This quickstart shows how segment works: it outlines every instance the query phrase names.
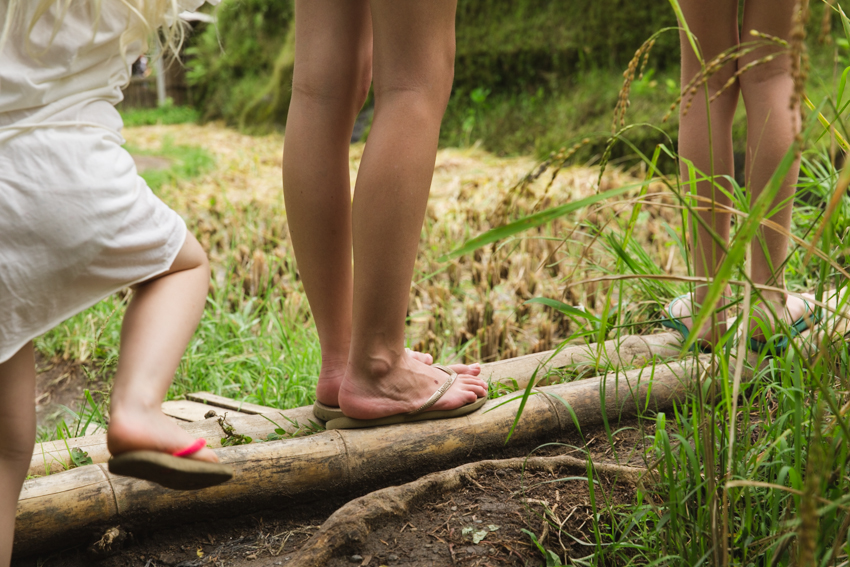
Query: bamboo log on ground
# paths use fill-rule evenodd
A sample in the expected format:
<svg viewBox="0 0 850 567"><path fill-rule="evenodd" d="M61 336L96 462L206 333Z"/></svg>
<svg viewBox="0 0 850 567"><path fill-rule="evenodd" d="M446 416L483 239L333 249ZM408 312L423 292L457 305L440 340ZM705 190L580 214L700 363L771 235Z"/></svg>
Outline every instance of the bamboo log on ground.
<svg viewBox="0 0 850 567"><path fill-rule="evenodd" d="M523 389L533 377L540 383L546 383L547 372L563 367L576 375L585 376L598 367L614 369L644 365L654 360L679 356L681 337L676 333L663 333L649 336L627 336L597 344L571 346L491 363L482 364L482 377L498 387L516 384ZM75 447L87 452L93 463L103 463L109 459L105 434L47 442L36 445L28 472L29 476L42 476L66 469L71 465L70 450ZM259 415L246 416L230 413L227 419L237 433L257 439L266 439L278 426L294 437L314 431L310 423L313 419L312 406L292 409L264 413L269 419ZM197 437L205 438L211 448L219 448L225 433L214 418L200 422L181 423L182 427ZM224 398L203 393L186 395L190 400L215 402L216 407L227 404ZM267 409L262 406L231 401L230 407L243 412L260 413ZM210 406L220 415L228 410Z"/></svg>
<svg viewBox="0 0 850 567"><path fill-rule="evenodd" d="M613 423L652 411L664 411L683 400L695 375L703 372L711 357L703 356L537 389L527 403L509 444L504 442L516 416L520 393L489 401L482 410L461 418L357 430L336 430L303 437L216 449L220 460L234 467L235 477L222 485L192 492L171 491L149 482L109 474L105 463L86 466L25 482L18 504L14 554L21 556L96 539L104 530L119 524L130 531L137 525L167 527L210 515L238 515L269 508L344 496L365 489L375 489L438 470L481 459L520 456L544 442L577 441L576 420L583 431L601 424L604 415ZM569 403L569 410L557 397Z"/></svg>
<svg viewBox="0 0 850 567"><path fill-rule="evenodd" d="M94 464L107 462L110 456L106 443L106 434L88 436L36 444L27 476L41 476L63 471L71 465L70 450L76 447L86 452ZM311 423L316 423L311 406L284 410L277 410L277 414L269 413L254 415L235 415L229 412L226 416L227 423L233 427L237 434L244 435L257 439L264 439L278 427L285 430L288 435L296 436L315 431ZM201 421L193 422L181 422L180 426L196 437L206 439L209 446L220 449L222 439L226 437L226 433L216 417ZM210 406L222 417L228 410Z"/></svg>

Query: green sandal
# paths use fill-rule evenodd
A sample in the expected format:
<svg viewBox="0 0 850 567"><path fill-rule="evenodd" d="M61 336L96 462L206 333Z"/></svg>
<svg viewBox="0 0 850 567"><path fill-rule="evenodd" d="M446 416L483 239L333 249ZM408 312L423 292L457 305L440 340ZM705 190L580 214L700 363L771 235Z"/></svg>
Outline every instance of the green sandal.
<svg viewBox="0 0 850 567"><path fill-rule="evenodd" d="M796 337L820 323L823 317L823 312L822 308L818 307L812 310L808 301L803 299L806 309L806 313L790 325L790 330L788 335L775 335L769 339L764 341L751 337L748 340L750 350L760 354L768 352L773 356L783 356L787 350L790 344L789 337L792 338Z"/></svg>
<svg viewBox="0 0 850 567"><path fill-rule="evenodd" d="M662 326L679 332L683 337L683 342L687 342L689 337L690 331L679 318L673 317L671 314L672 307L678 302L690 297L690 294L684 294L675 298L669 303L665 309L665 316L661 321ZM689 347L689 352L694 352L697 347L701 353L708 354L712 352L711 346L697 343L695 343Z"/></svg>

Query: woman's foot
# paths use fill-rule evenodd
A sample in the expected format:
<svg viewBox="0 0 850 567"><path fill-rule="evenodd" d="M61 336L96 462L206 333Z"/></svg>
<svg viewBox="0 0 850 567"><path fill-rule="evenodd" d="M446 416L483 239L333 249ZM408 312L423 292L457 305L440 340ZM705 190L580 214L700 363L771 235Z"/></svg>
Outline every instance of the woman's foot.
<svg viewBox="0 0 850 567"><path fill-rule="evenodd" d="M323 361L322 367L317 385L317 400L328 407L340 407L338 398L341 385L345 376L348 364L348 359L340 361ZM472 365L456 364L447 366L460 375L478 376L482 370L478 363ZM406 353L414 360L428 366L434 364L432 355L411 350L405 349Z"/></svg>
<svg viewBox="0 0 850 567"><path fill-rule="evenodd" d="M721 308L726 305L727 301L725 297L721 297L716 307L716 325L705 325L696 342L698 348L710 348L718 343L727 330L726 317L728 310ZM693 324L693 314L699 310L699 302L694 309L693 294L688 294L680 299L671 301L664 310L667 317L682 324L690 334Z"/></svg>
<svg viewBox="0 0 850 567"><path fill-rule="evenodd" d="M447 380L446 373L423 362L413 353L405 352L394 360L389 357L376 357L352 362L339 390L339 404L346 417L363 420L380 418L414 411L421 407ZM478 399L487 395L487 383L476 375L480 372L480 366L453 365L452 369L459 373L452 386L428 411L452 410L474 402ZM475 374L460 371L466 369Z"/></svg>
<svg viewBox="0 0 850 567"><path fill-rule="evenodd" d="M769 294L765 293L762 300L755 303L750 316L749 331L749 337L759 342L764 342L776 333L777 328L783 328L776 323L775 314L788 327L807 315L812 319L806 321L808 327L815 324L816 305L814 297L810 294L802 294L806 300L799 297L785 294Z"/></svg>
<svg viewBox="0 0 850 567"><path fill-rule="evenodd" d="M107 434L107 447L112 455L116 456L133 451L149 450L171 455L189 447L197 440L164 414L157 408L146 409L141 407L123 408L113 406L110 415L110 421ZM219 462L216 455L210 448L204 448L185 457L191 459L215 463Z"/></svg>

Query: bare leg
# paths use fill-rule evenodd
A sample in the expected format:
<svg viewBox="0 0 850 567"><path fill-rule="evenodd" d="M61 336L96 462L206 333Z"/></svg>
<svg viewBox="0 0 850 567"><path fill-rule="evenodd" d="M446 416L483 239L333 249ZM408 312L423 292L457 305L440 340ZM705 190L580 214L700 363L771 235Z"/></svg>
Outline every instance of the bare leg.
<svg viewBox="0 0 850 567"><path fill-rule="evenodd" d="M120 354L111 401L110 422L107 437L108 448L113 455L135 450L151 450L169 453L184 449L195 439L161 412L161 404L172 381L178 365L203 313L209 282L209 265L201 246L191 234L187 234L186 241L168 272L137 287L123 320ZM214 462L218 459L211 450L203 449L190 458Z"/></svg>
<svg viewBox="0 0 850 567"><path fill-rule="evenodd" d="M734 171L732 136L732 124L739 94L738 85L734 84L710 105L710 122L706 106L705 89L699 88L687 113L682 108L679 130L679 155L692 162L695 168L707 176L714 175L716 184L731 190L729 182L718 177L723 176L733 177ZM731 214L712 209L711 202L715 202L717 207L728 207L732 201L708 180L696 183L698 215L722 240L722 245L717 243L708 231L694 219L695 232L693 258L694 272L697 277L713 277L724 258L724 249L729 239ZM700 0L681 0L680 4L687 24L697 39L703 61L708 62L722 52L738 44L737 0L722 0L715 2ZM682 69L681 80L682 88L701 71L700 63L685 34L681 32ZM735 73L736 65L732 62L723 67L708 80L708 96L712 98ZM716 327L704 329L700 338L714 344L725 331L725 311L717 313ZM679 318L689 329L692 322L688 314L693 311L689 301L676 302L672 316ZM698 285L695 290L695 302L700 306L707 293L707 286ZM681 170L683 182L689 181L687 168L683 163Z"/></svg>
<svg viewBox="0 0 850 567"><path fill-rule="evenodd" d="M450 94L453 73L455 0L435 0L427 3L373 0L371 4L374 44L373 68L376 105L374 120L359 171L353 207L354 295L351 347L347 371L339 392L339 406L350 417L361 419L375 418L417 409L446 379L445 374L414 359L404 351L404 324L413 270L435 162L440 123ZM486 384L475 376L463 375L432 409L436 410L458 408L486 394Z"/></svg>
<svg viewBox="0 0 850 567"><path fill-rule="evenodd" d="M366 98L371 83L372 27L368 0L297 0L295 9L296 41L293 91L287 122L283 168L284 195L291 238L298 261L298 267L318 330L322 354L322 365L316 396L323 403L337 407L337 394L347 365L351 335L352 291L351 194L349 175L349 143L356 116Z"/></svg>
<svg viewBox="0 0 850 567"><path fill-rule="evenodd" d="M351 197L348 160L349 142L355 118L369 91L372 75L372 18L368 0L297 0L296 5L296 43L293 94L288 116L283 167L284 192L290 231L301 275L317 327L322 351L322 366L317 387L317 400L331 406L338 406L338 392L347 366L351 341L352 297L352 250ZM410 356L427 365L433 361L431 355L411 352ZM457 372L481 372L477 367L455 365Z"/></svg>
<svg viewBox="0 0 850 567"><path fill-rule="evenodd" d="M26 477L35 444L36 421L34 398L35 392L35 367L32 343L28 343L10 359L0 365L0 433L0 492L0 566L8 566L11 556L17 503L23 483Z"/></svg>
<svg viewBox="0 0 850 567"><path fill-rule="evenodd" d="M785 54L766 64L761 64L741 75L740 82L747 113L748 131L746 165L746 180L753 202L760 195L790 147L800 127L801 120L799 107L791 108L790 103L793 92L790 55ZM752 278L755 284L764 284L784 289L784 266L788 253L793 197L799 171L799 159L792 166L771 206L779 209L769 219L781 226L784 232L762 227L752 245ZM757 30L786 40L790 39L795 0L746 0L744 11L743 34L750 39L750 30ZM804 315L805 307L803 300L778 292L761 292L770 309L757 309L754 317L768 323L769 328L775 328L772 313L777 314L789 323ZM782 48L767 45L742 58L740 66L760 59ZM753 321L752 331L753 337L762 338L763 333L757 321Z"/></svg>

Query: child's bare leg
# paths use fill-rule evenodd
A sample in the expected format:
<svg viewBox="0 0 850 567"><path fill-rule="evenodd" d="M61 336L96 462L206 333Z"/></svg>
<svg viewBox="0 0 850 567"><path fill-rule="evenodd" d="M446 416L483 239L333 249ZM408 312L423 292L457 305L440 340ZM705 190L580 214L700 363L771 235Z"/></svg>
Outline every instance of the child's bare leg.
<svg viewBox="0 0 850 567"><path fill-rule="evenodd" d="M757 199L792 144L801 122L799 107L791 107L793 85L790 56L785 54L767 63L759 65L743 74L739 80L747 112L748 129L746 169L746 178L752 201ZM799 159L792 166L771 206L780 208L769 219L781 226L784 232L763 227L752 245L752 278L755 283L784 288L784 265L788 252L793 197L799 171ZM747 0L744 10L743 36L752 40L749 30L757 30L786 40L790 39L795 0ZM761 295L774 311L789 323L805 314L805 304L801 299L778 292L765 292ZM765 46L746 56L739 62L742 66L760 59L782 48ZM754 320L752 331L754 337L762 338L763 333ZM772 318L768 310L758 310L759 319Z"/></svg>
<svg viewBox="0 0 850 567"><path fill-rule="evenodd" d="M161 404L172 381L178 365L202 315L209 286L209 265L201 246L191 234L187 234L186 241L168 272L138 286L123 320L119 362L111 397L111 407L107 441L110 452L115 455L134 450L151 450L170 453L187 448L195 439L161 412ZM211 450L204 449L190 456L196 459L216 462L217 458Z"/></svg>
<svg viewBox="0 0 850 567"><path fill-rule="evenodd" d="M691 105L687 105L690 95L686 92L680 115L679 138L679 154L705 175L734 176L732 136L732 124L739 94L738 85L733 83L710 106L710 122L706 105L705 88L700 85ZM738 44L737 0L722 0L715 2L700 0L681 0L680 4L687 24L697 39L703 61L708 62L722 52ZM720 237L722 244L717 243L708 231L694 219L693 223L696 227L693 256L694 274L699 277L713 277L724 256L723 250L729 238L731 214L712 209L709 201L713 200L718 208L729 206L732 201L709 181L696 183L697 195L701 198L695 205L700 208L697 214ZM680 33L682 59L681 84L683 89L702 69L685 33ZM723 67L708 80L708 97L713 97L735 73L736 66L733 62ZM717 314L717 327L704 329L700 337L714 344L725 331L725 315L722 311ZM692 321L687 315L691 312L690 301L679 301L670 315L679 318L689 329ZM696 286L694 300L699 306L707 294L708 286ZM687 166L683 163L681 170L683 184L688 182ZM729 181L717 179L715 183L729 189Z"/></svg>
<svg viewBox="0 0 850 567"><path fill-rule="evenodd" d="M348 368L339 393L339 405L350 418L369 419L417 409L447 379L445 374L414 359L404 351L404 327L410 285L435 162L441 120L449 97L453 75L455 0L434 0L430 2L399 2L395 0L372 0L371 5L374 45L373 66L375 101L375 115L357 179L353 210L354 277L353 329ZM486 395L486 384L475 376L463 375L432 409L454 409Z"/></svg>
<svg viewBox="0 0 850 567"><path fill-rule="evenodd" d="M323 403L337 407L337 395L347 364L351 335L352 289L351 196L349 172L349 143L355 119L368 93L371 83L372 32L368 0L297 0L295 9L296 43L292 98L288 115L283 162L283 181L288 223L300 273L317 327L322 353L322 365L316 396Z"/></svg>
<svg viewBox="0 0 850 567"><path fill-rule="evenodd" d="M35 367L32 343L29 342L10 359L0 365L0 448L0 529L0 566L9 565L12 549L17 501L31 460L35 441L36 421L34 398L35 392Z"/></svg>

